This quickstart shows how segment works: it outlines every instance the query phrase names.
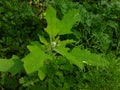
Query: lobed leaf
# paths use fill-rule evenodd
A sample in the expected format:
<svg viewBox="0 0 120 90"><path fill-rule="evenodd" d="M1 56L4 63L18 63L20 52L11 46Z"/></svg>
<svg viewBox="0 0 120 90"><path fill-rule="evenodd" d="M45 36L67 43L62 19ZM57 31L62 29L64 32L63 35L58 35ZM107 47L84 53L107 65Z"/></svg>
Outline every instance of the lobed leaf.
<svg viewBox="0 0 120 90"><path fill-rule="evenodd" d="M3 72L9 72L13 75L14 75L20 72L23 68L23 64L22 63L17 56L14 56L10 59L0 59L0 71Z"/></svg>
<svg viewBox="0 0 120 90"><path fill-rule="evenodd" d="M95 66L106 66L108 63L106 59L99 55L94 53L89 52L91 51L86 50L82 50L79 48L74 48L70 53L76 57L79 61L82 60L83 63L85 63ZM81 58L81 59L80 59L80 58Z"/></svg>
<svg viewBox="0 0 120 90"><path fill-rule="evenodd" d="M64 48L66 47L62 48L64 47L59 47L55 49L56 52L67 58L70 62L70 63L75 65L82 69L84 68L84 63L83 65L82 60L79 60L82 58L79 58L79 59L75 57L75 56L68 52L68 48Z"/></svg>
<svg viewBox="0 0 120 90"><path fill-rule="evenodd" d="M72 33L71 30L73 26L79 19L79 11L77 9L73 9L69 11L68 12L68 13L64 15L64 16L61 22L60 28L61 32L60 30L60 35Z"/></svg>
<svg viewBox="0 0 120 90"><path fill-rule="evenodd" d="M42 49L35 45L33 46L28 46L28 48L30 51L30 52L27 56L22 59L22 60L24 63L24 67L26 71L28 74L31 73L32 73L39 70L39 68L43 66L44 61L48 59L51 59L51 56L47 54L43 51L41 50Z"/></svg>
<svg viewBox="0 0 120 90"><path fill-rule="evenodd" d="M62 20L59 20L56 16L56 12L54 8L51 7L53 6L48 6L47 10L46 11L46 19L48 24L46 30L46 31L50 36L51 39L54 39L57 34L63 35L66 34L72 33L71 30L71 29L75 23L79 20L79 13L77 9L71 9L70 12L69 10L67 14L65 14Z"/></svg>
<svg viewBox="0 0 120 90"><path fill-rule="evenodd" d="M56 12L53 7L52 9L52 6L48 6L47 10L46 11L46 19L48 24L46 30L46 31L49 35L52 40L58 33L59 31L60 19L59 21L56 17Z"/></svg>

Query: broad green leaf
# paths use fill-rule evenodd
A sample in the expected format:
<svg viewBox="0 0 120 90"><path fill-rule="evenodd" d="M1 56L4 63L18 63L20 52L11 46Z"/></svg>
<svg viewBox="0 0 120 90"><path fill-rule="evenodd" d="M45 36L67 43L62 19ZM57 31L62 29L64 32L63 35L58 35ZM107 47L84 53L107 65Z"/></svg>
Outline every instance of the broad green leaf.
<svg viewBox="0 0 120 90"><path fill-rule="evenodd" d="M57 34L61 34L60 35L72 33L71 30L71 29L75 23L79 20L79 13L77 9L71 9L70 12L69 10L67 14L65 14L62 20L60 20L56 17L56 13L55 9L50 6L49 5L46 11L46 18L48 25L46 29L46 32L50 35L50 39L54 39Z"/></svg>
<svg viewBox="0 0 120 90"><path fill-rule="evenodd" d="M95 66L105 66L109 64L107 60L101 56L94 53L89 52L91 51L86 50L82 50L79 48L75 48L70 52L68 52L68 48L62 47L57 47L55 50L55 51L68 59L71 63L76 65L82 69L84 68L84 63Z"/></svg>
<svg viewBox="0 0 120 90"><path fill-rule="evenodd" d="M44 61L48 59L51 59L51 56L47 54L38 47L39 46L33 45L35 46L28 46L28 48L30 51L30 52L27 56L22 59L22 60L24 63L24 67L26 71L28 74L31 73L32 73L39 70L39 68L43 66Z"/></svg>
<svg viewBox="0 0 120 90"><path fill-rule="evenodd" d="M23 69L23 65L21 61L20 61L18 57L14 56L10 59L0 59L0 72L9 72L13 75L14 75L19 72Z"/></svg>
<svg viewBox="0 0 120 90"><path fill-rule="evenodd" d="M55 49L55 51L65 57L69 60L71 64L75 64L77 66L82 69L84 68L84 66L82 62L82 60L79 60L82 58L77 59L79 58L77 58L73 55L68 52L68 48L63 47L59 47Z"/></svg>
<svg viewBox="0 0 120 90"><path fill-rule="evenodd" d="M55 39L53 38L58 34L59 30L60 21L56 18L56 13L55 9L51 6L48 6L47 10L46 11L46 19L48 24L46 30L46 31L49 35L51 39Z"/></svg>
<svg viewBox="0 0 120 90"><path fill-rule="evenodd" d="M61 25L59 26L60 28L60 35L71 33L72 33L71 30L71 29L75 23L79 20L79 11L77 9L73 9L69 11L68 12L68 13L64 15L63 20L62 18Z"/></svg>
<svg viewBox="0 0 120 90"><path fill-rule="evenodd" d="M104 66L108 64L107 60L99 55L98 55L94 53L89 52L91 51L86 50L82 50L79 48L75 48L71 51L73 52L69 52L73 55L80 61L82 60L83 63L85 63L95 66ZM80 58L81 58L81 59L80 60Z"/></svg>

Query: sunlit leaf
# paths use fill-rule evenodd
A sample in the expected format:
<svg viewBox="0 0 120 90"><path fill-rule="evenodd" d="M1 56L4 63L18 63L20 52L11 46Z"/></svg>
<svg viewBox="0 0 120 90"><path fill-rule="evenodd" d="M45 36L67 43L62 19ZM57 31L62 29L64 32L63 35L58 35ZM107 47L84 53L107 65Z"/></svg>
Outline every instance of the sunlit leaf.
<svg viewBox="0 0 120 90"><path fill-rule="evenodd" d="M68 52L68 48L64 48L66 47L62 48L64 47L59 47L55 49L56 52L67 58L70 62L70 63L75 65L82 69L84 68L84 66L82 62L82 60L79 60L82 58L77 59L79 58L77 58L73 55Z"/></svg>
<svg viewBox="0 0 120 90"><path fill-rule="evenodd" d="M100 55L93 53L89 52L91 51L86 50L82 50L79 48L75 48L71 51L73 52L69 52L73 55L80 61L82 60L83 63L86 63L90 65L97 66L104 66L108 65L108 61Z"/></svg>
<svg viewBox="0 0 120 90"><path fill-rule="evenodd" d="M66 14L64 16L61 22L60 29L60 33L61 35L65 34L72 33L71 30L71 29L76 22L78 21L79 17L79 11L77 9L73 9L71 10Z"/></svg>
<svg viewBox="0 0 120 90"><path fill-rule="evenodd" d="M24 63L24 67L27 73L32 73L38 70L39 70L39 68L43 66L44 61L48 59L51 59L51 56L50 56L43 51L37 46L33 45L35 46L28 46L28 48L30 51L30 52L27 56L22 59L22 60Z"/></svg>
<svg viewBox="0 0 120 90"><path fill-rule="evenodd" d="M48 24L46 30L46 31L49 35L51 39L52 37L52 39L58 34L60 27L59 29L60 22L56 17L56 13L55 9L51 6L48 6L47 10L46 11L46 19Z"/></svg>
<svg viewBox="0 0 120 90"><path fill-rule="evenodd" d="M71 29L76 22L78 21L79 17L79 13L77 9L73 9L67 12L69 13L65 14L62 20L60 20L56 17L56 13L55 9L50 6L49 5L46 11L46 18L48 25L46 29L46 33L47 31L50 36L50 38L54 39L53 38L58 34L60 34L60 35L72 33L71 30Z"/></svg>

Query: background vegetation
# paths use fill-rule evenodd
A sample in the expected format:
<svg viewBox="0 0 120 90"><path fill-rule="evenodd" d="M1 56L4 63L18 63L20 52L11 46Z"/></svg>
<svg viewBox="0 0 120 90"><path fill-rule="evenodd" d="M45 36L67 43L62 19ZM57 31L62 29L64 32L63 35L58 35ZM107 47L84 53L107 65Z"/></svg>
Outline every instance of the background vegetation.
<svg viewBox="0 0 120 90"><path fill-rule="evenodd" d="M3 90L120 90L120 43L120 0L0 0L0 89Z"/></svg>

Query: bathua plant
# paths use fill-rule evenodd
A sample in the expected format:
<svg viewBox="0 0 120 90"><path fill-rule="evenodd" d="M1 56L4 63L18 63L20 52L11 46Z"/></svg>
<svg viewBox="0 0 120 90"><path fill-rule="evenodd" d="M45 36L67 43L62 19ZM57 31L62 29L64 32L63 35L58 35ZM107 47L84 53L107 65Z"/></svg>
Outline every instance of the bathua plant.
<svg viewBox="0 0 120 90"><path fill-rule="evenodd" d="M66 46L72 43L75 43L76 41L72 39L63 40L59 40L62 35L70 34L72 33L71 29L73 26L78 20L79 16L79 12L77 9L73 9L69 11L64 16L62 20L60 20L56 17L56 13L55 9L51 6L49 5L46 11L46 15L45 17L47 21L47 27L45 28L45 32L47 32L49 36L49 39L47 39L43 36L39 35L40 43L38 42L32 42L31 45L29 45L27 46L30 51L30 52L27 56L22 59L23 64L24 62L24 67L27 74L29 75L37 72L39 78L42 82L46 82L46 86L43 88L47 87L50 90L58 89L65 90L69 90L70 88L74 89L79 87L72 85L76 83L72 83L76 80L73 80L73 82L67 80L72 74L71 81L72 80L74 76L72 73L74 74L74 67L76 67L80 70L83 70L85 67L85 65L95 66L99 67L103 67L108 65L108 63L106 59L100 55L95 54L85 49L83 50L78 47L73 47L73 50Z"/></svg>
<svg viewBox="0 0 120 90"><path fill-rule="evenodd" d="M82 78L80 71L84 71L86 66L104 67L108 65L108 63L106 59L100 55L95 54L85 49L81 49L78 47L73 47L73 49L69 48L69 46L72 42L74 44L76 41L72 39L62 40L60 40L61 36L64 35L68 34L72 34L71 28L72 28L74 24L78 21L79 15L79 11L76 9L72 9L65 14L62 20L60 20L56 17L56 13L55 9L51 6L49 5L46 11L46 15L45 17L47 21L47 27L45 28L45 32L47 32L49 36L49 38L45 38L44 36L40 35L39 36L40 42L36 41L32 42L30 46L29 44L27 47L29 49L30 53L23 58L21 63L18 57L14 57L9 60L7 59L1 59L0 62L0 72L2 72L3 78L2 76L3 80L2 85L5 85L4 80L4 73L11 73L13 76L21 72L25 69L25 71L27 75L23 76L19 79L20 87L17 87L21 90L24 89L37 90L35 89L48 90L56 90L54 89L61 90L71 90L69 89L76 90L82 88L83 84L83 81L77 78Z"/></svg>

